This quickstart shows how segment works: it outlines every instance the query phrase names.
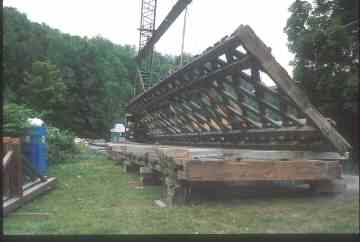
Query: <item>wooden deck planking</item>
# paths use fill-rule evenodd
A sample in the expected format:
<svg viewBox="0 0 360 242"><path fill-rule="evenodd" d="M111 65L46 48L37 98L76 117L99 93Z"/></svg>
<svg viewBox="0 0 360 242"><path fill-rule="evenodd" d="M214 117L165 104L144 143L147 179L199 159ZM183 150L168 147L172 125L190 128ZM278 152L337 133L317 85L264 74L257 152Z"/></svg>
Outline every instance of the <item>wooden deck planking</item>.
<svg viewBox="0 0 360 242"><path fill-rule="evenodd" d="M172 158L176 161L187 161L205 158L212 159L212 158L228 160L229 159L234 160L238 159L271 160L289 160L293 159L314 160L345 160L349 158L347 152L344 156L336 152L320 152L306 151L262 150L236 149L212 148L201 148L182 146L168 146L152 144L128 143L122 144L110 144L111 150L117 152L126 154L131 153L137 156L147 156L151 160L155 160L160 158L161 154Z"/></svg>
<svg viewBox="0 0 360 242"><path fill-rule="evenodd" d="M152 168L161 172L161 169L158 161L162 160L171 159L182 169L177 172L178 179L182 179L192 181L238 181L261 180L331 180L341 177L342 169L340 161L347 156L342 156L335 152L288 151L268 151L229 149L184 147L178 146L169 146L133 143L123 144L114 144L110 145L113 156L120 157L116 153L120 153L123 160L131 157L133 162L141 166L146 166L148 162Z"/></svg>

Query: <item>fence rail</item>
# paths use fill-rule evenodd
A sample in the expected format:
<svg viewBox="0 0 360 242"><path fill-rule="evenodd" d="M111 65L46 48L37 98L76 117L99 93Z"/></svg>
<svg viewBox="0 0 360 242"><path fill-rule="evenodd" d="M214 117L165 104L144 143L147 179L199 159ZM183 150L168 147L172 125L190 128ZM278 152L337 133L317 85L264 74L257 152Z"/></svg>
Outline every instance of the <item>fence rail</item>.
<svg viewBox="0 0 360 242"><path fill-rule="evenodd" d="M33 166L31 162L22 155L21 144L21 139L17 138L3 137L3 153L4 154L2 165L2 172L3 205L3 215L5 216L23 204L33 199L37 196L54 188L55 184L56 178L48 178L41 175Z"/></svg>
<svg viewBox="0 0 360 242"><path fill-rule="evenodd" d="M3 137L3 150L5 155L3 158L3 164L2 162L3 169L3 173L2 177L3 181L3 193L5 200L15 197L23 195L23 188L22 190L23 182L23 166L21 156L21 140L18 138L13 138Z"/></svg>

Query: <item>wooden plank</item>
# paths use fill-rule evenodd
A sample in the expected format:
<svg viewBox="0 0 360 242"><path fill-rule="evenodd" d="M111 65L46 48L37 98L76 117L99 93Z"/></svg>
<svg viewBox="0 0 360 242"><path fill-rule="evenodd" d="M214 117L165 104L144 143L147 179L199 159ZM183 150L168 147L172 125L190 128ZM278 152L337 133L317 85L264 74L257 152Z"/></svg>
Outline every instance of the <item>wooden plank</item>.
<svg viewBox="0 0 360 242"><path fill-rule="evenodd" d="M241 25L235 33L243 44L245 49L253 55L260 63L262 67L271 78L281 89L305 114L310 119L311 119L316 126L322 133L334 146L340 153L345 153L352 147L336 130L316 109L311 103L307 96L303 93L301 89L296 86L286 71L275 59L271 54L269 49L256 35L250 27Z"/></svg>
<svg viewBox="0 0 360 242"><path fill-rule="evenodd" d="M241 149L243 150L235 149L223 149L222 151L225 159L227 160L231 159L235 160L237 159L241 160L246 159L262 160L266 158L266 160L290 160L294 159L313 160L347 160L349 157L348 152L345 156L335 152L324 152L302 151L275 150L251 150Z"/></svg>
<svg viewBox="0 0 360 242"><path fill-rule="evenodd" d="M312 190L319 193L339 193L343 192L346 187L346 184L343 179L336 179L338 180L334 180L328 181L330 180L325 180L313 181L309 183Z"/></svg>
<svg viewBox="0 0 360 242"><path fill-rule="evenodd" d="M140 159L145 159L145 158L149 161L157 161L161 160L163 156L166 156L174 159L177 163L181 164L181 160L190 160L190 156L188 150L182 148L176 147L171 148L167 146L156 145L126 144L118 144L112 146L112 151L124 153L128 155L130 154ZM126 147L126 149L123 148Z"/></svg>
<svg viewBox="0 0 360 242"><path fill-rule="evenodd" d="M167 145L167 146L152 144L131 143L125 144L111 144L112 152L126 153L130 153L136 156L141 157L147 155L150 160L158 160L160 152L178 161L188 161L198 159L204 159L221 158L225 160L242 160L246 159L257 160L291 160L295 159L310 160L345 160L349 158L349 154L342 155L336 152L317 152L305 150L303 151L281 150L263 150L241 149L208 148L204 148L184 146Z"/></svg>
<svg viewBox="0 0 360 242"><path fill-rule="evenodd" d="M22 196L23 192L23 188L22 190L24 176L23 175L23 164L21 146L20 139L18 143L13 145L13 152L14 150L13 160L15 167L14 174L13 172L15 186L16 190L14 191L16 196Z"/></svg>
<svg viewBox="0 0 360 242"><path fill-rule="evenodd" d="M142 91L146 90L145 89L144 81L140 70L138 66L136 69L137 69L137 76L140 83L141 92Z"/></svg>
<svg viewBox="0 0 360 242"><path fill-rule="evenodd" d="M19 138L8 138L2 140L6 142L5 145L5 150L6 154L3 160L3 167L5 175L4 180L5 187L3 187L5 192L9 192L9 197L20 196L22 195L23 173L22 163L21 156L21 146Z"/></svg>
<svg viewBox="0 0 360 242"><path fill-rule="evenodd" d="M292 121L298 126L302 126L306 123L303 123L297 118L289 114L283 112L282 113L280 109L271 104L267 102L263 99L262 100L258 100L255 95L250 92L244 88L242 87L238 87L237 90L241 93L257 101L261 104L274 111L279 115L286 118L291 120ZM286 102L281 98L280 98L281 102ZM259 87L258 85L257 87Z"/></svg>
<svg viewBox="0 0 360 242"><path fill-rule="evenodd" d="M129 144L120 144L112 145L112 148L119 150L131 158L126 160L137 163L143 160L147 161L146 166L163 174L168 174L166 170L172 167L171 162L182 168L176 175L176 179L184 181L202 181L207 182L216 181L220 182L237 181L297 181L308 182L322 180L333 180L341 177L342 169L340 159L348 158L334 152L289 151L268 151L250 150L192 147L152 145L148 144L133 143ZM162 162L168 163L164 169Z"/></svg>
<svg viewBox="0 0 360 242"><path fill-rule="evenodd" d="M13 153L13 151L11 150L7 152L3 159L2 165L4 170L5 169L6 169L11 160Z"/></svg>
<svg viewBox="0 0 360 242"><path fill-rule="evenodd" d="M282 122L284 126L289 126L289 124L288 119L285 118L288 112L288 106L286 102L284 100L280 99L279 102L280 100L279 110L280 108L280 114L284 114L286 115L282 115ZM283 93L280 89L279 92L279 93Z"/></svg>
<svg viewBox="0 0 360 242"><path fill-rule="evenodd" d="M3 215L5 216L19 207L28 202L32 200L41 194L42 194L51 190L55 187L56 183L56 178L52 177L45 182L40 183L37 185L25 190L22 197L18 197L11 199L10 199L3 203Z"/></svg>
<svg viewBox="0 0 360 242"><path fill-rule="evenodd" d="M208 82L217 78L220 78L225 75L232 73L249 65L250 58L246 57L243 59L239 60L220 69L218 69L200 76L197 78L191 79L191 81L185 82L175 88L170 89L164 94L160 96L153 98L148 102L141 105L135 104L136 100L140 99L140 97L136 99L131 100L129 106L129 111L134 112L141 113L143 109L148 109L149 107L154 106L159 110L160 106L154 104L159 104L164 101L170 97L175 96L176 94L189 88L193 88L196 85L205 85L211 82ZM162 80L164 81L158 83L154 85L151 89L163 82L167 82L167 80ZM149 91L142 95L146 95ZM138 106L134 108L133 106Z"/></svg>
<svg viewBox="0 0 360 242"><path fill-rule="evenodd" d="M310 134L314 134L315 128L310 126L304 126L302 127L296 127L274 128L265 128L261 129L253 128L239 130L235 130L229 131L225 134L219 131L214 131L202 132L201 134L197 133L184 133L173 135L158 135L158 137L181 137L202 136L209 136L218 135L222 136L227 135L249 135L254 134L275 135L283 135L288 133L291 134L303 134L307 133Z"/></svg>
<svg viewBox="0 0 360 242"><path fill-rule="evenodd" d="M268 118L265 117L265 108L263 102L260 101L264 101L264 93L262 89L258 87L260 86L259 85L255 85L255 92L257 103L259 107L259 111L258 114L260 117L261 122L263 127L265 128L268 127L267 124ZM253 80L253 82L261 83L260 73L258 65L254 62L252 67L251 70L251 77ZM271 120L269 121L276 127L281 127Z"/></svg>
<svg viewBox="0 0 360 242"><path fill-rule="evenodd" d="M336 161L304 160L276 161L259 160L257 161L251 160L244 160L239 162L233 161L203 160L186 162L187 181L269 181L292 181L331 180L340 178L342 170L340 162Z"/></svg>
<svg viewBox="0 0 360 242"><path fill-rule="evenodd" d="M41 181L39 178L33 181L27 182L27 183L23 185L23 190L26 190L35 185L41 182Z"/></svg>

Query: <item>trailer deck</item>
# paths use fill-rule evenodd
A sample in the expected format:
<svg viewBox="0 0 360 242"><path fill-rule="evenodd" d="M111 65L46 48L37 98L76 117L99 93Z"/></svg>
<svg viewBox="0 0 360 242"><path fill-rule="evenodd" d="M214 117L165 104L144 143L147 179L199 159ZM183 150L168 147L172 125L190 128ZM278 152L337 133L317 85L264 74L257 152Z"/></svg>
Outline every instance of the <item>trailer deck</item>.
<svg viewBox="0 0 360 242"><path fill-rule="evenodd" d="M187 199L187 190L195 183L207 183L218 182L222 183L231 182L258 182L293 181L310 184L312 188L327 192L336 192L336 182L342 179L342 168L341 161L349 158L345 155L343 156L335 152L289 151L276 151L216 148L203 148L193 147L135 143L109 144L109 154L112 159L121 161L125 170L135 169L139 171L144 184L157 184L156 180L164 185L164 189L166 197L166 201L171 205L174 201L175 197L181 197Z"/></svg>

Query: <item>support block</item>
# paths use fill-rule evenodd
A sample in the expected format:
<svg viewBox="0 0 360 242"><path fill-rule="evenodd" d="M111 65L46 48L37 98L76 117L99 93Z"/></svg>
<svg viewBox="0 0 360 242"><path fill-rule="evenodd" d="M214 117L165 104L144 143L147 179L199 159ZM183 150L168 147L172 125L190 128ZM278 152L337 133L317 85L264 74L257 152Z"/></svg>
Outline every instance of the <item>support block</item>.
<svg viewBox="0 0 360 242"><path fill-rule="evenodd" d="M122 167L124 172L137 173L139 171L139 167L129 161L125 161L122 163Z"/></svg>
<svg viewBox="0 0 360 242"><path fill-rule="evenodd" d="M155 173L150 167L140 167L140 169L141 181L143 185L161 185L161 179L160 174Z"/></svg>
<svg viewBox="0 0 360 242"><path fill-rule="evenodd" d="M166 176L162 185L162 195L163 201L165 201L168 206L181 205L185 204L189 199L190 193L190 189L189 185L183 182L174 180Z"/></svg>
<svg viewBox="0 0 360 242"><path fill-rule="evenodd" d="M151 168L149 167L140 167L140 174L143 175L148 174L152 174L153 172Z"/></svg>
<svg viewBox="0 0 360 242"><path fill-rule="evenodd" d="M310 183L310 189L317 193L323 193L327 194L332 193L339 193L343 192L346 188L346 184L345 184L344 180L337 179L335 180L328 180L318 181L314 181Z"/></svg>

